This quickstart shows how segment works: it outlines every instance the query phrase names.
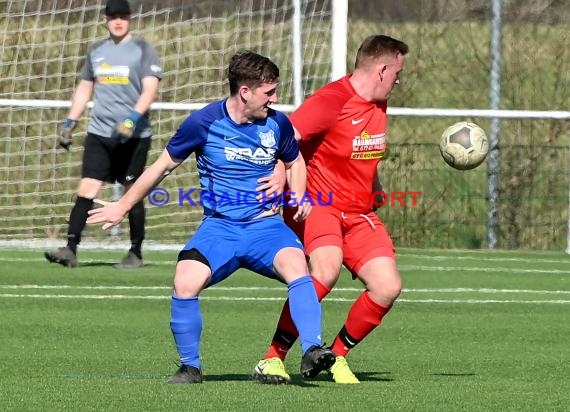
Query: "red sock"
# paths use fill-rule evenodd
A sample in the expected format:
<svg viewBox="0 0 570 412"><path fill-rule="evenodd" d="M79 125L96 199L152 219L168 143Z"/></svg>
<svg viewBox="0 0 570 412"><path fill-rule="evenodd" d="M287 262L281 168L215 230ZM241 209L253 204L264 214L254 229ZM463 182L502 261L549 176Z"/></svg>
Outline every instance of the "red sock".
<svg viewBox="0 0 570 412"><path fill-rule="evenodd" d="M368 292L364 291L353 304L348 314L346 322L333 342L331 349L334 351L337 356L346 356L351 349L364 338L381 323L383 317L387 314L391 307L384 307L379 305L370 298Z"/></svg>
<svg viewBox="0 0 570 412"><path fill-rule="evenodd" d="M274 357L285 358L289 350L293 345L298 336L298 332L291 317L289 307L289 300L287 299L282 310L275 334L268 350L263 359L268 359ZM331 291L328 288L313 277L312 278L313 282L319 302Z"/></svg>

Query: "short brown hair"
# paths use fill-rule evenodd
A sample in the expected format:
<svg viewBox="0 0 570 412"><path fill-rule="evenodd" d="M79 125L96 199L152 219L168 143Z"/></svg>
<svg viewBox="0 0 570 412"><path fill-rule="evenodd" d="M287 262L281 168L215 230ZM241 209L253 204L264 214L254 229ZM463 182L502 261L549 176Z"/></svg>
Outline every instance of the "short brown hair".
<svg viewBox="0 0 570 412"><path fill-rule="evenodd" d="M245 51L236 54L231 58L228 69L228 78L230 89L230 95L235 95L238 91L240 86L245 85L253 89L258 87L264 83L277 83L279 80L279 70L276 64L266 57L251 51Z"/></svg>
<svg viewBox="0 0 570 412"><path fill-rule="evenodd" d="M355 68L362 67L372 60L374 60L379 57L387 55L395 56L399 54L403 55L407 54L409 49L407 44L401 41L385 35L371 35L363 41L357 53L355 63Z"/></svg>

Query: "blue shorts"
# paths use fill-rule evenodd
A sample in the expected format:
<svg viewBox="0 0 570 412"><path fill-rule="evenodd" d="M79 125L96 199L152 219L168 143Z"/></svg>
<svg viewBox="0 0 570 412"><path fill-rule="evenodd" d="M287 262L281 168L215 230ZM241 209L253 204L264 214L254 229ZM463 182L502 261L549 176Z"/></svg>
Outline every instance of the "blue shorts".
<svg viewBox="0 0 570 412"><path fill-rule="evenodd" d="M280 280L273 270L273 264L275 257L280 250L287 247L293 247L304 250L301 242L295 234L284 222L280 215L276 215L243 222L211 217L205 218L189 242L184 246L183 250L197 249L208 261L213 274L210 286L220 282L228 277L239 268L245 268L267 277Z"/></svg>

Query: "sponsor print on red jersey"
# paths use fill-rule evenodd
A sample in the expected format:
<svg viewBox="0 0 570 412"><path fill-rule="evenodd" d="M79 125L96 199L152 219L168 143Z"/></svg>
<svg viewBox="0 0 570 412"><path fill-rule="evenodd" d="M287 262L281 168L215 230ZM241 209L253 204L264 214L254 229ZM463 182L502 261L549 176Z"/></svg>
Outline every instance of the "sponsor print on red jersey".
<svg viewBox="0 0 570 412"><path fill-rule="evenodd" d="M385 133L373 135L368 134L365 130L361 135L357 136L353 139L353 147L351 157L351 159L383 159L386 149L386 144Z"/></svg>
<svg viewBox="0 0 570 412"><path fill-rule="evenodd" d="M301 150L307 164L308 175L307 190L315 199L319 193L332 194L332 206L346 212L366 213L371 210L372 204L369 197L362 194L372 193L372 186L376 177L378 163L385 155L387 146L386 131L386 115L387 103L377 104L366 101L357 94L349 81L350 74L335 82L331 83L317 91L304 102L289 118L302 137Z"/></svg>

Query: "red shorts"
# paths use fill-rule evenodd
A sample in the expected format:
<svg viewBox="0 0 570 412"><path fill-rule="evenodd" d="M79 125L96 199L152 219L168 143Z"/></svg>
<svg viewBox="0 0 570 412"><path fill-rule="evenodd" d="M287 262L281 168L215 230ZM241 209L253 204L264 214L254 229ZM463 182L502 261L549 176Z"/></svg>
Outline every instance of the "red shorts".
<svg viewBox="0 0 570 412"><path fill-rule="evenodd" d="M321 206L315 205L306 220L302 222L294 222L289 208L284 208L284 218L288 226L292 228L304 244L306 252L309 256L312 251L321 246L336 246L341 248L343 252L343 264L355 275L359 272L363 265L372 259L378 257L389 257L395 259L395 248L386 227L374 212L363 214L342 212L330 206Z"/></svg>

